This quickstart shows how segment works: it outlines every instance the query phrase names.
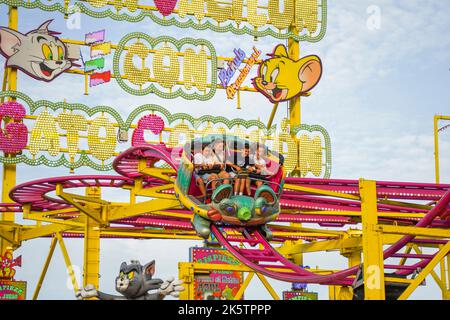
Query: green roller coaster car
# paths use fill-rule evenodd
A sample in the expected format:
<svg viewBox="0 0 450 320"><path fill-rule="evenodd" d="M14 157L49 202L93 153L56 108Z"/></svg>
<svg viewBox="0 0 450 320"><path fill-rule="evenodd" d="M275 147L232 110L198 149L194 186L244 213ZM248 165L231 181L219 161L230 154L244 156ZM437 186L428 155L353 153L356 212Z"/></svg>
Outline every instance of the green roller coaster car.
<svg viewBox="0 0 450 320"><path fill-rule="evenodd" d="M244 145L253 145L248 141L234 136L220 135L210 135L186 144L181 158L175 187L176 195L182 205L194 212L192 223L198 235L206 239L210 236L211 232L210 228L211 224L239 226L258 226L266 238L270 239L272 235L271 231L266 227L267 223L275 220L280 212L279 198L284 181L285 175L283 168L283 157L272 151L267 150L265 160L271 172L263 176L253 175L249 178L252 182L251 196L233 193L233 178L226 179L230 182L225 184L223 179L219 179L220 185L214 190L209 190L206 198L202 197L195 182L193 156L194 145L213 144L215 139L224 140L229 159L234 157ZM259 186L254 185L256 181L260 181Z"/></svg>

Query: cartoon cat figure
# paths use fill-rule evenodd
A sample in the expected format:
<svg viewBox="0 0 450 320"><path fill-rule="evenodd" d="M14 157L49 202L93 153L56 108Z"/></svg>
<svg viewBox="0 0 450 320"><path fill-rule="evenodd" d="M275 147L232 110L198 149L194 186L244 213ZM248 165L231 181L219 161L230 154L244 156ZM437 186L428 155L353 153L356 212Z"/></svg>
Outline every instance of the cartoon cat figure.
<svg viewBox="0 0 450 320"><path fill-rule="evenodd" d="M77 299L91 298L95 297L101 300L162 300L168 295L175 297L179 297L179 293L185 289L182 285L183 281L179 280L175 281L172 277L164 282L160 279L152 279L155 272L155 260L152 261L143 266L137 261L132 260L130 264L123 262L120 267L119 275L116 278L116 290L123 296L110 295L96 290L93 285L88 285L83 289L78 291L76 295ZM153 293L147 293L151 290L157 290Z"/></svg>
<svg viewBox="0 0 450 320"><path fill-rule="evenodd" d="M12 29L4 27L0 27L0 52L6 59L6 67L13 67L21 70L33 78L47 82L51 81L74 65L68 57L66 45L60 39L55 36L60 33L49 31L48 26L54 20L48 20L35 30L31 31L26 34L21 33Z"/></svg>
<svg viewBox="0 0 450 320"><path fill-rule="evenodd" d="M304 57L297 61L289 58L287 50L285 46L280 44L275 49L273 53L268 56L272 57L260 64L257 77L253 79L253 84L255 88L269 99L272 103L276 103L289 100L297 96L304 94L314 88L321 78L322 72L322 63L318 56L312 55Z"/></svg>

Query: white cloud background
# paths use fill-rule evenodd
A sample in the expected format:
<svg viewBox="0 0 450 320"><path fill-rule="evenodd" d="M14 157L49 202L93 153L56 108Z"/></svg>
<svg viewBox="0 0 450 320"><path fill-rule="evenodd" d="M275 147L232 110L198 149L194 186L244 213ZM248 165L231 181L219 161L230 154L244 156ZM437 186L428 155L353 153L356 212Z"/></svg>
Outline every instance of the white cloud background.
<svg viewBox="0 0 450 320"><path fill-rule="evenodd" d="M302 43L301 55L317 54L323 59L324 75L310 98L302 99L302 123L323 125L330 134L333 147L333 178L366 178L385 180L434 182L433 137L433 114L450 114L450 73L449 0L437 1L387 1L347 0L343 1L329 1L328 28L325 38L319 44ZM20 73L18 88L33 98L85 103L90 106L107 105L115 107L125 119L133 108L144 103L156 103L173 112L188 112L195 116L209 114L267 121L271 110L270 104L262 96L242 93L242 110L236 110L235 102L227 101L224 91L219 91L212 100L205 102L161 99L155 96L136 97L126 94L114 82L92 89L89 96L83 96L83 78L66 74L49 84L36 82ZM83 16L81 30L68 30L63 19L59 14L19 9L21 31L31 30L45 20L55 18L52 28L63 32L63 37L82 40L85 34L106 27L108 38L116 42L128 32L139 31L155 36L166 34L178 38L185 36L208 39L213 43L219 55L230 56L234 47L240 47L249 53L254 44L266 54L278 43L275 39L264 38L254 42L252 37L180 29L160 27L148 20L139 24L119 23L107 19L97 20ZM102 240L100 289L112 293L115 276L121 262L137 258L142 261L157 259L157 276L163 278L177 274L177 262L188 260L188 248L202 242L174 240ZM17 271L17 278L29 281L28 299L32 294L48 251L50 239L38 239L24 243L17 253L23 255L24 266ZM73 299L73 294L65 285L67 277L62 256L57 248L41 293L40 299ZM18 165L17 183L39 178L69 174L67 169L35 168ZM338 268L345 268L346 261L336 253L306 254L305 265ZM440 134L441 152L441 181L450 182L450 129ZM411 297L418 299L440 299L440 293L430 277L427 287L420 287ZM74 265L82 266L83 241L67 239L66 243ZM366 11L371 4L381 9L381 29L369 30L366 26L368 15ZM246 294L246 298L263 299L270 298L256 278ZM327 287L311 285L309 289L318 291L320 299L328 299ZM7 25L7 9L3 4L0 8L0 25ZM289 288L289 284L271 281L278 293ZM276 121L287 114L284 105L277 114ZM80 169L76 173L94 173L89 169ZM118 198L127 195L108 192Z"/></svg>

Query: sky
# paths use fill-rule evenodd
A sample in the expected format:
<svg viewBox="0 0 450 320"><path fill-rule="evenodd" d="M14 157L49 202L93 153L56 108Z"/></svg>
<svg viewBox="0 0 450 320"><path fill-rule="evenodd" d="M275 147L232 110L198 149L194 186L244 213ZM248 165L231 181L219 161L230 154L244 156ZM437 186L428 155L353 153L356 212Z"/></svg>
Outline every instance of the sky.
<svg viewBox="0 0 450 320"><path fill-rule="evenodd" d="M302 99L302 123L322 125L330 134L332 147L332 178L388 180L399 181L434 182L433 116L437 114L450 115L450 38L447 33L450 28L450 0L411 0L407 1L367 0L328 1L328 27L324 39L316 43L301 42L301 55L315 54L321 57L323 65L323 76L310 97ZM165 100L153 95L138 97L127 94L114 82L90 89L89 96L83 95L83 78L65 73L49 84L36 81L19 72L18 88L35 100L42 99L83 103L90 106L105 105L113 107L125 118L135 107L145 103L158 104L172 112L187 112L196 117L206 114L230 118L260 119L266 123L271 111L271 105L261 94L242 93L242 110L236 110L236 102L227 100L224 90L218 90L213 99L203 102L180 99ZM80 29L70 30L61 14L19 8L19 31L26 32L33 29L48 19L53 19L52 29L62 32L61 37L82 40L86 33L105 28L107 39L116 43L129 32L138 31L154 36L167 35L177 38L189 37L206 39L213 43L218 55L232 56L233 49L239 47L249 53L254 45L267 54L281 41L268 37L254 41L253 37L159 26L148 19L138 23L126 23L81 16ZM169 240L101 240L100 290L110 293L114 293L114 281L121 262L137 259L144 263L153 259L157 260L157 277L164 278L178 275L177 263L189 260L189 247L202 245L200 241ZM28 281L28 299L32 295L49 248L50 240L43 238L25 242L17 252L23 256L24 266L17 271L16 278ZM44 299L74 299L73 291L70 287L62 255L57 247L39 298ZM17 183L45 177L68 175L67 168L38 168L18 164ZM305 255L305 265L327 268L345 268L346 260L334 252ZM450 183L450 129L440 133L441 182ZM83 240L67 240L66 244L76 271L81 269L83 255ZM411 299L437 299L442 296L430 276L425 287L421 287L412 294ZM270 299L269 295L255 278L246 293L246 299ZM309 285L309 290L318 292L320 299L328 299L328 290L325 286ZM6 26L8 22L6 5L0 5L0 25ZM277 292L289 289L290 284L270 280ZM286 104L282 103L274 123L279 123L286 114ZM122 197L126 195L107 190L106 197ZM95 173L91 168L76 170L76 174Z"/></svg>

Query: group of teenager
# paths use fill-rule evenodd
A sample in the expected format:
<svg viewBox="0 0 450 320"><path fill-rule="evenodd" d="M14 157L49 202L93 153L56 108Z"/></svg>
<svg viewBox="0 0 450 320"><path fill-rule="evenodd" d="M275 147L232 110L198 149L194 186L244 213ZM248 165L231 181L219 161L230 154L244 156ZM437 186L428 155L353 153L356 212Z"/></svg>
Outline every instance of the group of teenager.
<svg viewBox="0 0 450 320"><path fill-rule="evenodd" d="M213 192L220 183L228 184L234 182L234 195L241 195L245 194L251 197L251 183L250 176L256 176L263 177L268 174L266 162L264 158L266 151L264 145L256 144L250 149L250 144L245 143L242 147L239 153L237 150L226 150L224 141L218 138L212 143L202 145L201 151L199 150L194 155L193 163L195 168L194 175L198 186L204 198L206 198L206 184L210 183ZM256 180L255 184L258 187L263 184L263 180Z"/></svg>

